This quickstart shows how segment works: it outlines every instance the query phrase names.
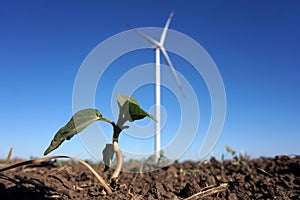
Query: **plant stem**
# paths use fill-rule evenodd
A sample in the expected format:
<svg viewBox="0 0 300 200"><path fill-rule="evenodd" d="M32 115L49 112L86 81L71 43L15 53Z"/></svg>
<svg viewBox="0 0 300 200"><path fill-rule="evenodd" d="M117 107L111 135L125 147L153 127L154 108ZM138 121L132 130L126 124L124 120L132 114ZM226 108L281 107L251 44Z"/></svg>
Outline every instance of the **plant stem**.
<svg viewBox="0 0 300 200"><path fill-rule="evenodd" d="M116 154L117 160L116 167L112 176L110 179L112 181L118 178L119 175L122 167L123 160L123 156L120 147L119 149L118 140L119 134L123 131L121 130L128 128L128 126L123 126L125 122L126 121L118 120L118 124L117 125L113 122L111 123L113 127L113 144L113 148Z"/></svg>
<svg viewBox="0 0 300 200"><path fill-rule="evenodd" d="M117 178L118 178L120 172L122 167L123 158L122 153L120 149L117 141L113 141L113 144L114 150L116 154L117 158L117 162L115 170L111 178L111 180L113 180Z"/></svg>
<svg viewBox="0 0 300 200"><path fill-rule="evenodd" d="M118 142L118 138L120 133L121 133L122 129L123 128L121 128L117 125L114 123L112 123L113 129L113 133L114 131L113 136L113 143L114 141Z"/></svg>

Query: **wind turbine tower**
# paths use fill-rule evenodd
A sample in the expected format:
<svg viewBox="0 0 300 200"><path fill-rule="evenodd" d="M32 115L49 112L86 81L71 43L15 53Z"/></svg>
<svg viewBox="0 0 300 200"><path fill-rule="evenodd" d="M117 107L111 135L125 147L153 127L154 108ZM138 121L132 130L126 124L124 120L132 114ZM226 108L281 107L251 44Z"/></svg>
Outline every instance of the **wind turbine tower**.
<svg viewBox="0 0 300 200"><path fill-rule="evenodd" d="M161 142L161 138L160 134L161 126L160 122L161 120L161 90L160 92L161 87L160 82L161 82L160 65L161 67L160 58L160 52L161 52L173 75L183 95L183 93L182 86L179 79L177 74L170 59L164 46L165 41L167 33L171 20L173 16L173 12L171 12L163 30L160 38L159 42L156 40L150 37L137 29L134 29L135 31L152 44L154 45L155 51L155 116L157 121L155 129L155 137L156 135L155 144L155 156L156 160L158 160L160 156Z"/></svg>

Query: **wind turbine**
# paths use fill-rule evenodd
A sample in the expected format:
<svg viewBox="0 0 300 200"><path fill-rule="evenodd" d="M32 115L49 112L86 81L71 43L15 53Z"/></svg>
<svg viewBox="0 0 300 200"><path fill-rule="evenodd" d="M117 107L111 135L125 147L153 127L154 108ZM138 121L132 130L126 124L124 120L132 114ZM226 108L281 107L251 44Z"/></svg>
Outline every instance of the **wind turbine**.
<svg viewBox="0 0 300 200"><path fill-rule="evenodd" d="M173 75L183 95L183 93L182 86L179 79L177 74L170 59L164 46L165 38L166 40L167 31L173 16L173 12L171 12L168 18L164 28L162 32L161 37L159 42L156 40L148 36L142 32L137 29L132 29L134 30L144 38L148 41L154 45L155 53L156 57L154 58L156 59L155 64L155 105L156 103L155 112L155 116L157 121L155 129L156 140L155 141L155 154L156 160L158 160L160 156L160 148L161 144L160 137L160 131L161 125L160 127L161 112L160 107L161 103L160 80L161 75L160 74L160 52L161 52Z"/></svg>

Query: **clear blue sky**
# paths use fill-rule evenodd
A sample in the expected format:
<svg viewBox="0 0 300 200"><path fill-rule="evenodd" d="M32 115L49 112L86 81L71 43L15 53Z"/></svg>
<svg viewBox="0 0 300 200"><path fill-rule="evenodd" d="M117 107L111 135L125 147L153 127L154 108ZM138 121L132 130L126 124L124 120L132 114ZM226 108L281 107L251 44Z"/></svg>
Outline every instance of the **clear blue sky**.
<svg viewBox="0 0 300 200"><path fill-rule="evenodd" d="M32 156L41 157L57 130L69 120L72 114L72 99L73 85L78 71L84 59L99 43L116 34L127 30L126 23L138 27L162 27L171 11L176 12L169 28L188 35L202 45L210 55L218 67L224 82L227 98L227 116L222 134L212 153L218 157L225 152L225 145L229 145L238 151L244 151L253 157L262 156L272 156L280 154L300 154L300 55L300 18L299 13L300 5L299 1L198 1L167 1L163 4L159 1L1 1L0 6L0 100L0 123L1 127L0 158L5 158L10 147L14 147L14 156L25 158ZM66 154L83 158L91 158L77 136L63 144L54 154ZM110 106L110 91L101 85L102 90L97 93L97 107L106 116L111 117ZM172 106L176 107L176 101L168 102L169 90L164 90L163 103L174 118L169 119L167 128L170 133L176 125L178 118L177 113L172 113ZM204 138L200 131L194 142L182 159L198 159L199 148ZM149 85L138 91L136 97L141 99L141 104L148 111L153 104L153 98L142 98L146 93L153 92L153 86ZM201 117L200 127L208 126L210 114L204 109L204 113ZM106 84L111 84L108 77L119 76L123 73L113 69L107 72ZM131 67L130 54L127 60L124 56L114 63ZM153 61L152 51L138 52L145 57L145 62ZM177 70L192 80L192 71L178 67ZM120 139L123 146L127 143L134 148L129 138L124 135ZM195 88L200 99L203 85ZM178 66L176 56L172 56L174 66ZM150 143L144 148L152 148L154 144ZM167 156L172 157L172 152L165 152ZM107 96L101 100L101 95ZM103 129L110 131L109 127Z"/></svg>

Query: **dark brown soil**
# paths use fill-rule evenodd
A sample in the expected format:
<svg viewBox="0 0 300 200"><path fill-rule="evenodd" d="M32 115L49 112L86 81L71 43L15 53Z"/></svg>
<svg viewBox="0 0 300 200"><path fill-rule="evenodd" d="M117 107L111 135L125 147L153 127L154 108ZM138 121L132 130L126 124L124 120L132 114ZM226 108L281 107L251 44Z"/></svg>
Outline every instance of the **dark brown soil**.
<svg viewBox="0 0 300 200"><path fill-rule="evenodd" d="M111 185L113 193L108 196L102 186L92 173L82 165L73 162L59 163L49 163L41 166L21 167L0 173L0 199L7 199L89 199L133 199L137 200L144 199L230 199L299 199L300 195L300 156L278 156L274 158L263 158L249 160L229 161L220 162L213 158L209 161L201 162L193 162L175 163L159 170L147 173L121 173L119 180L116 184ZM103 172L103 165L92 165L106 181L113 171Z"/></svg>

